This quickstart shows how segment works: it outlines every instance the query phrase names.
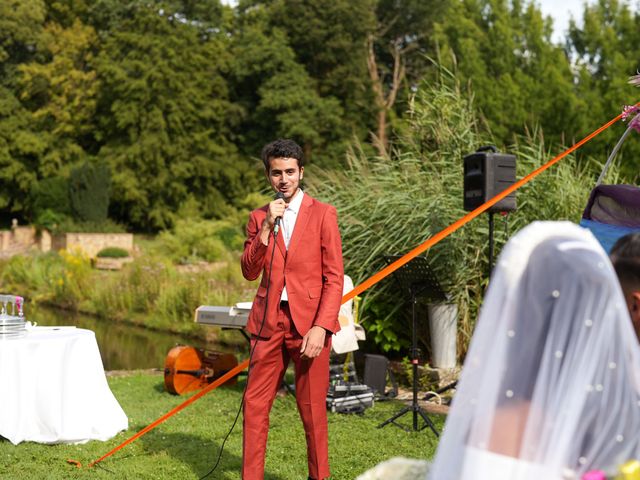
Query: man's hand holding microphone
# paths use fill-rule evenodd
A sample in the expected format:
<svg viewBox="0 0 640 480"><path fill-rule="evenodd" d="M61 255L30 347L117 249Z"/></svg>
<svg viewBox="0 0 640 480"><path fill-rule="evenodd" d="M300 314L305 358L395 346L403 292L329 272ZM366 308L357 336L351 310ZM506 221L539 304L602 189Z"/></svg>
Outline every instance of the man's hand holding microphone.
<svg viewBox="0 0 640 480"><path fill-rule="evenodd" d="M261 240L264 245L268 245L270 236L272 229L277 236L277 234L281 224L281 220L284 214L287 205L284 200L284 195L280 192L278 192L275 199L269 203L267 214L262 224L260 236Z"/></svg>

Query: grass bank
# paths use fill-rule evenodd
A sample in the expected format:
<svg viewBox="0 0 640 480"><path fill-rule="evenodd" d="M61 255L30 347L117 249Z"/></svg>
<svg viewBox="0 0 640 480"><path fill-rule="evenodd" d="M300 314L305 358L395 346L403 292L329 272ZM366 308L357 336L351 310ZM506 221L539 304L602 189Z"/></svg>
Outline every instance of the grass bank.
<svg viewBox="0 0 640 480"><path fill-rule="evenodd" d="M17 256L0 263L0 287L3 291L23 295L27 300L27 312L31 301L93 315L113 321L123 321L154 329L190 335L203 335L202 327L193 322L194 311L200 305L229 305L252 298L256 287L242 278L237 256L219 262L185 266L176 265L165 257L144 252L120 271L113 272L92 269L90 260L79 251L64 251Z"/></svg>
<svg viewBox="0 0 640 480"><path fill-rule="evenodd" d="M0 478L95 479L167 478L176 479L198 479L208 471L215 461L221 443L232 423L239 406L244 381L232 388L221 388L207 395L138 440L103 462L105 468L79 469L66 463L70 457L87 465L187 398L169 395L163 391L162 376L136 372L127 376L108 378L112 391L129 417L129 430L106 442L93 441L83 445L45 445L25 442L16 446L5 440L0 440L0 456L3 466ZM400 403L378 403L361 416L329 413L330 454L333 480L352 479L378 463L393 456L401 456L424 459L433 457L437 443L433 434L427 430L408 433L393 426L377 429L377 425L397 411ZM289 395L276 399L272 412L265 480L298 480L307 476L305 439L293 397ZM241 425L240 421L226 445L223 458L213 479L238 479L241 465ZM433 416L436 426L441 430L443 417ZM410 415L403 419L410 425Z"/></svg>

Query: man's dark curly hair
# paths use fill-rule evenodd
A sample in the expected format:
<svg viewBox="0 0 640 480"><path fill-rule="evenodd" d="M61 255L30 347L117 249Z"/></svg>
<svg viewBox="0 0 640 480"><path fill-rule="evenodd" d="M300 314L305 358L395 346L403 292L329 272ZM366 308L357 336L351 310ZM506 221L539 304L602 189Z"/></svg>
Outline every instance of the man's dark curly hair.
<svg viewBox="0 0 640 480"><path fill-rule="evenodd" d="M640 233L630 233L618 239L612 248L610 254L611 258L630 257L640 259Z"/></svg>
<svg viewBox="0 0 640 480"><path fill-rule="evenodd" d="M261 158L267 172L270 170L270 160L276 158L293 158L297 159L298 167L304 167L304 158L302 149L295 141L288 139L278 139L264 146L261 153Z"/></svg>
<svg viewBox="0 0 640 480"><path fill-rule="evenodd" d="M621 285L626 295L634 291L640 291L640 233L633 233L621 237L614 245L610 253L610 256Z"/></svg>

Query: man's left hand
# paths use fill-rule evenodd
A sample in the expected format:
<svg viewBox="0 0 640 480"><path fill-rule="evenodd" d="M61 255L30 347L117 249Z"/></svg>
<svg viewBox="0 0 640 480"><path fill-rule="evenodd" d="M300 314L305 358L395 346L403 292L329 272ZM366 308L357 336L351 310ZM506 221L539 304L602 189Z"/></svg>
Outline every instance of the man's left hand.
<svg viewBox="0 0 640 480"><path fill-rule="evenodd" d="M315 325L304 335L300 352L301 352L303 358L311 359L317 357L321 352L324 346L326 335L326 330L322 327Z"/></svg>

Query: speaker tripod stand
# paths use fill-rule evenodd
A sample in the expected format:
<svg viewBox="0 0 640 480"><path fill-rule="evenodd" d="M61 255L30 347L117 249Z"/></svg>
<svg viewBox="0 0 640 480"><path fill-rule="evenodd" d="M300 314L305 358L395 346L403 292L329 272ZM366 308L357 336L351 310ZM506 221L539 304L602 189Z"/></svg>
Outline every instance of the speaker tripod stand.
<svg viewBox="0 0 640 480"><path fill-rule="evenodd" d="M393 275L401 286L409 292L412 306L412 345L411 352L412 374L412 400L411 405L405 407L377 427L382 428L391 423L405 430L411 430L395 421L408 413L412 413L413 421L413 430L418 431L429 427L435 435L439 436L434 424L427 414L418 404L418 367L420 353L417 344L417 320L416 309L418 298L422 296L437 300L445 299L444 293L435 279L425 258L418 257L396 270ZM395 256L389 256L384 259L390 264L401 257ZM419 428L419 417L425 423Z"/></svg>

